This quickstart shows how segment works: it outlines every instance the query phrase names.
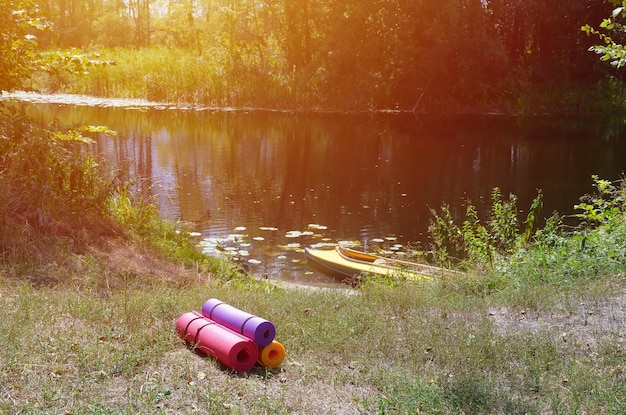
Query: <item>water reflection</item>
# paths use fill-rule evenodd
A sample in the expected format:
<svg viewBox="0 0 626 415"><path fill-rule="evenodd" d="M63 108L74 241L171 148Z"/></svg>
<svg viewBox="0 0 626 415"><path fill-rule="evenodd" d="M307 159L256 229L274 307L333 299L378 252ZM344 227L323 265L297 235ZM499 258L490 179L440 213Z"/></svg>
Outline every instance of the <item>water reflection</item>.
<svg viewBox="0 0 626 415"><path fill-rule="evenodd" d="M97 148L117 163L129 161L140 192L155 197L163 214L192 224L203 247L212 252L235 251L254 273L288 281L323 284L332 282L305 264L301 249L309 244L355 240L367 247L426 242L425 234L430 216L428 209L449 202L454 216L463 217L466 198L485 210L493 187L500 186L503 194L516 193L520 208L528 207L538 188L545 194L545 215L554 210L568 214L581 195L591 190L591 174L616 180L626 165L626 143L622 120L575 119L441 118L418 119L411 115L301 115L255 112L206 112L78 107L58 105L28 105L28 112L42 121L56 118L69 127L89 124L106 125L120 133L117 138L99 137Z"/></svg>

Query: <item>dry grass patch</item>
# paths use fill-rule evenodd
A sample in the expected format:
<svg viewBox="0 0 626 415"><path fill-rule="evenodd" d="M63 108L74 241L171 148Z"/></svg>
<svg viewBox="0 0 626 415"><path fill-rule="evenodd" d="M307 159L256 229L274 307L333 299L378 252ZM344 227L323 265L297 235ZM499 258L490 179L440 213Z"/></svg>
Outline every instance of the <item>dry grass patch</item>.
<svg viewBox="0 0 626 415"><path fill-rule="evenodd" d="M366 286L355 294L329 290L283 289L265 283L241 285L236 279L226 283L215 280L198 282L201 276L181 277L178 264L130 278L127 285L75 284L73 278L51 286L37 286L6 277L0 280L0 303L5 317L0 322L0 412L10 414L26 413L119 414L207 413L226 414L321 414L446 413L511 414L576 413L623 414L624 388L623 314L626 287L620 282L603 289L617 295L601 297L602 288L597 288L593 298L570 293L542 308L521 308L512 302L491 306L494 299L440 292L436 285L405 285L397 288ZM287 347L287 358L281 367L270 371L259 367L240 375L186 348L174 331L175 320L184 312L198 308L212 296L274 321L277 327L277 339ZM160 264L158 257L146 258L120 246L112 250L110 275L125 274L116 270L132 267L136 272ZM93 253L94 275L104 258Z"/></svg>

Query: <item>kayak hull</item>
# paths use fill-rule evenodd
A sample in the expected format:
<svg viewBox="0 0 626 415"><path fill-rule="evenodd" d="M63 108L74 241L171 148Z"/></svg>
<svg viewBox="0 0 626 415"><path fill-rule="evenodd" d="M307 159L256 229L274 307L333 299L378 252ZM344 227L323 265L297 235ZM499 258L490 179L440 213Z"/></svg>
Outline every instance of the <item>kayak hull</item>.
<svg viewBox="0 0 626 415"><path fill-rule="evenodd" d="M379 256L351 249L339 247L332 249L323 249L305 248L305 254L308 260L320 267L327 273L349 278L353 278L361 274L368 274L382 276L397 277L409 280L420 280L429 279L437 275L439 270L443 271L445 270L411 262L394 260Z"/></svg>

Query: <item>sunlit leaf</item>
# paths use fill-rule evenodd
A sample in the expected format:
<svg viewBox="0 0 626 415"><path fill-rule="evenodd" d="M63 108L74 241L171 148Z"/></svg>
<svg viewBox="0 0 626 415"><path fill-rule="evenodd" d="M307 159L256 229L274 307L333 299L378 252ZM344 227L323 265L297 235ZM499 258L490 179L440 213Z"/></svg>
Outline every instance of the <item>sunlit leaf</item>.
<svg viewBox="0 0 626 415"><path fill-rule="evenodd" d="M616 17L621 14L624 10L624 7L616 7L612 12L612 17Z"/></svg>

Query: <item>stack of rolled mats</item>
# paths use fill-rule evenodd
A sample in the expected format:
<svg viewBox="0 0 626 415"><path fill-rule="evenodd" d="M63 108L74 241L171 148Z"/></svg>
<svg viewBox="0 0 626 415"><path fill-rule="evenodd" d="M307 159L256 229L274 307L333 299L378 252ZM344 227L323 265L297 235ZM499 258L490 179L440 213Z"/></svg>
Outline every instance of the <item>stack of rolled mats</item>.
<svg viewBox="0 0 626 415"><path fill-rule="evenodd" d="M279 367L286 355L284 345L274 340L276 332L274 323L236 308L217 299L213 298L205 302L200 313L193 311L184 314L176 321L176 331L179 337L185 341L187 345L204 354L211 356L226 366L237 372L244 372L250 370L257 362L264 367L273 368Z"/></svg>

